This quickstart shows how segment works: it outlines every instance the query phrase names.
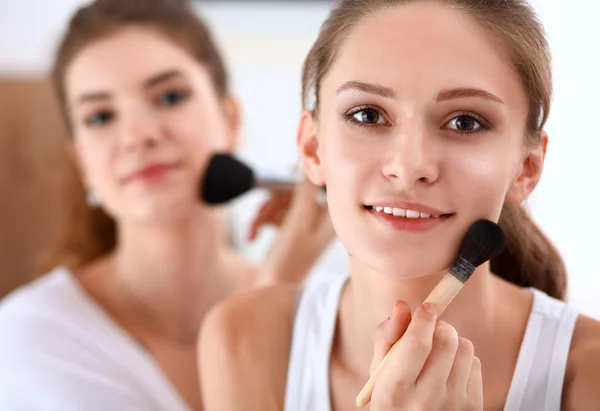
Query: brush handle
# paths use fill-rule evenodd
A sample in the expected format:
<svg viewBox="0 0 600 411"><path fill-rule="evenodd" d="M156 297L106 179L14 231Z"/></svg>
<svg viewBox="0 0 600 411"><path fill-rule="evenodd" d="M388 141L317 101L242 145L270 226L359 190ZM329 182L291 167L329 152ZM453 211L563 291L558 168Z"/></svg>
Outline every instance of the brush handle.
<svg viewBox="0 0 600 411"><path fill-rule="evenodd" d="M438 318L442 314L465 284L459 280L452 274L448 271L425 300L424 302L431 302L435 307ZM380 374L387 364L392 353L398 346L398 341L392 345L392 346L374 371L365 385L356 398L356 405L360 408L369 404L375 384Z"/></svg>
<svg viewBox="0 0 600 411"><path fill-rule="evenodd" d="M437 317L441 316L446 309L461 290L464 285L465 284L450 273L446 273L437 285L431 292L424 302L428 302L434 305L436 309Z"/></svg>

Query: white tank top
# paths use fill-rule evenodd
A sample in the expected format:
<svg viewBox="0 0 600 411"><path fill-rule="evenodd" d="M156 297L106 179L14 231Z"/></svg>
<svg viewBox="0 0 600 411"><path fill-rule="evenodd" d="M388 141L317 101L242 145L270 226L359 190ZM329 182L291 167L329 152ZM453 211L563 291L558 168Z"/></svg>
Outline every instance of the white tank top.
<svg viewBox="0 0 600 411"><path fill-rule="evenodd" d="M572 336L578 313L574 308L535 289L530 289L534 296L532 310L529 317L513 377L505 405L504 411L560 411L564 375ZM331 411L329 376L330 355L336 323L341 291L349 276L342 276L331 279L308 282L299 299L294 323L288 371L284 411Z"/></svg>

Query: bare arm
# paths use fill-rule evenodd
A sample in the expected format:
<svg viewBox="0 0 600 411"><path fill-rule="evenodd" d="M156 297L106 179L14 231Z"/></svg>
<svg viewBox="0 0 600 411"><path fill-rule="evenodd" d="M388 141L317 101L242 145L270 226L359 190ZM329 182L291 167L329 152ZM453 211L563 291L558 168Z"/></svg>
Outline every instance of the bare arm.
<svg viewBox="0 0 600 411"><path fill-rule="evenodd" d="M283 409L288 361L296 294L296 289L292 287L269 287L240 294L217 305L210 311L205 320L200 334L198 351L201 387L205 411L237 410L254 411L279 411Z"/></svg>
<svg viewBox="0 0 600 411"><path fill-rule="evenodd" d="M273 193L261 208L250 229L250 239L255 238L260 227L266 225L273 225L279 227L277 235L260 269L256 284L260 286L282 283L296 284L302 282L320 257L331 243L335 236L326 204L317 201L318 197L323 194L321 189L308 181L298 183L294 193Z"/></svg>
<svg viewBox="0 0 600 411"><path fill-rule="evenodd" d="M591 411L598 410L600 401L600 322L581 315L576 326L567 367L567 374L565 380L562 411Z"/></svg>

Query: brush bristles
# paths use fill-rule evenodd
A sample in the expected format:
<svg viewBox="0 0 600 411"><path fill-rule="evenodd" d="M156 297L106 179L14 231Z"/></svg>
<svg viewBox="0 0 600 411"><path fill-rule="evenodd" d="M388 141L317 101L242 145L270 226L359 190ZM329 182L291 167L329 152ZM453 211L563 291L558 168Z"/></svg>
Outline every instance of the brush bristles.
<svg viewBox="0 0 600 411"><path fill-rule="evenodd" d="M231 155L226 153L217 153L211 158L201 185L201 190L200 197L205 203L212 204L223 204L247 192L253 187L254 181L254 173L251 168Z"/></svg>
<svg viewBox="0 0 600 411"><path fill-rule="evenodd" d="M489 220L479 220L472 224L465 236L462 248L460 254L460 258L464 259L476 267L493 258L500 254L504 250L505 244L505 236L503 230L495 223Z"/></svg>

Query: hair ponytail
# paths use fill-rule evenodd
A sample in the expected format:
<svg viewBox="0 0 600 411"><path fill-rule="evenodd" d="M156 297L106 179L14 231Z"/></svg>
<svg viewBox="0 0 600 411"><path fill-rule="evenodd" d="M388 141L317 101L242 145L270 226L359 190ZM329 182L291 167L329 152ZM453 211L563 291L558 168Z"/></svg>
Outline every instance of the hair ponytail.
<svg viewBox="0 0 600 411"><path fill-rule="evenodd" d="M536 288L553 297L564 300L566 296L567 280L566 268L562 259L557 250L539 228L522 206L505 204L500 217L499 224L506 234L506 250L491 261L491 269L493 273L506 280L517 285Z"/></svg>

